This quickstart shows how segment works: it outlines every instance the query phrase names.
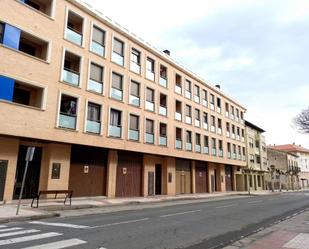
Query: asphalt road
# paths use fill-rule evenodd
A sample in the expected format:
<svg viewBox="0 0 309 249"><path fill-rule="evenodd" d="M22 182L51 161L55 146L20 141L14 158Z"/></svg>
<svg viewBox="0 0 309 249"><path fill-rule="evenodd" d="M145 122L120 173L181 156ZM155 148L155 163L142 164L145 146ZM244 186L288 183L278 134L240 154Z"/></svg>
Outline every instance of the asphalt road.
<svg viewBox="0 0 309 249"><path fill-rule="evenodd" d="M30 248L35 249L42 248L46 249L69 248L87 248L92 249L99 248L111 249L180 248L194 249L221 248L232 240L249 234L258 229L269 225L277 221L309 207L309 192L300 192L298 193L288 193L277 195L253 197L231 198L224 200L207 202L201 201L192 201L186 204L169 205L153 208L96 214L48 219L38 221L13 223L0 225L0 248Z"/></svg>

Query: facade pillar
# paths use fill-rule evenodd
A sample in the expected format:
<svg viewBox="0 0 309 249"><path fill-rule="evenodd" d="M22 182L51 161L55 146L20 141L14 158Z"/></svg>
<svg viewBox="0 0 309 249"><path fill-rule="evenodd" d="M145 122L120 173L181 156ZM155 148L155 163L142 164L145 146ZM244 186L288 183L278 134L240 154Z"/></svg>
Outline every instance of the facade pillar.
<svg viewBox="0 0 309 249"><path fill-rule="evenodd" d="M212 163L209 163L207 169L207 173L208 181L207 181L209 193L211 193L215 191L212 186L212 178L214 181L214 168Z"/></svg>
<svg viewBox="0 0 309 249"><path fill-rule="evenodd" d="M116 194L116 183L118 158L118 155L117 150L110 150L108 151L107 174L107 187L106 194L107 192L107 197L112 198L114 198Z"/></svg>
<svg viewBox="0 0 309 249"><path fill-rule="evenodd" d="M167 187L166 193L167 195L172 196L176 195L176 162L175 158L168 157L166 160L167 168L167 179L165 179L167 182L166 189Z"/></svg>
<svg viewBox="0 0 309 249"><path fill-rule="evenodd" d="M217 189L221 192L225 192L226 190L225 175L225 165L221 164L217 167L219 170L219 175L218 173L219 177L219 189Z"/></svg>
<svg viewBox="0 0 309 249"><path fill-rule="evenodd" d="M235 191L237 190L237 176L236 171L237 173L237 168L236 166L232 166L232 190Z"/></svg>
<svg viewBox="0 0 309 249"><path fill-rule="evenodd" d="M195 162L197 161L193 160L191 162L191 180L192 186L191 191L192 189L192 194L195 194L196 192L196 180L195 176L196 172L196 168L195 166L196 166Z"/></svg>

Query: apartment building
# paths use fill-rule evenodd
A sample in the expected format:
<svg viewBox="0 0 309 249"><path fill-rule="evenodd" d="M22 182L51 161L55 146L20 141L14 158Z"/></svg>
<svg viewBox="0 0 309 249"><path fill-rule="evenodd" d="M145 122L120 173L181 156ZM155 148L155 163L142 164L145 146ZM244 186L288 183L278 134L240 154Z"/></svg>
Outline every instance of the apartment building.
<svg viewBox="0 0 309 249"><path fill-rule="evenodd" d="M264 133L266 131L261 128L246 120L245 123L245 135L243 136L245 140L247 151L247 155L246 160L247 164L245 168L242 169L243 175L237 175L237 190L242 191L247 191L250 186L250 190L262 190L266 188L265 183L265 177L267 178L268 167L267 154L267 150Z"/></svg>
<svg viewBox="0 0 309 249"><path fill-rule="evenodd" d="M9 201L17 198L20 191L27 147L32 146L36 147L33 159L29 166L23 198L28 198L39 190L50 190L69 189L74 191L74 196L97 196L122 197L229 191L236 189L236 176L246 164L244 133L244 118L245 108L218 88L207 83L171 59L168 51L160 52L85 3L75 0L2 0L0 11L0 54L3 59L0 63L0 200Z"/></svg>

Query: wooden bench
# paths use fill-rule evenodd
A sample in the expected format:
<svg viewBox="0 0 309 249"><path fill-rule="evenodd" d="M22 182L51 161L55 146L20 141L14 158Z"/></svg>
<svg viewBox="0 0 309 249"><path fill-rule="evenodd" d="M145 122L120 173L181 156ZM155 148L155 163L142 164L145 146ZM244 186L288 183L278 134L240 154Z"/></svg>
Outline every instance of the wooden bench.
<svg viewBox="0 0 309 249"><path fill-rule="evenodd" d="M39 200L41 195L50 194L55 194L55 197L53 198L57 199L57 195L60 194L65 194L64 205L65 205L68 198L69 198L70 202L70 207L71 205L71 200L73 193L73 191L71 190L42 190L44 191L39 191L39 193L34 195L32 201L31 206L32 208L35 200L36 198L37 202L37 207L36 205L37 209L39 205Z"/></svg>

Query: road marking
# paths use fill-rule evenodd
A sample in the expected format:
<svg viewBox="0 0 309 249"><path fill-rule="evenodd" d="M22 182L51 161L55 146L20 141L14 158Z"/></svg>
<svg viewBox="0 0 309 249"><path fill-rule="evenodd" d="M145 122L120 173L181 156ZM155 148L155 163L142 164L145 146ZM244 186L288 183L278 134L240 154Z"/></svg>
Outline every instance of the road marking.
<svg viewBox="0 0 309 249"><path fill-rule="evenodd" d="M258 201L253 201L247 203L250 204L251 204L263 202L262 200L256 200Z"/></svg>
<svg viewBox="0 0 309 249"><path fill-rule="evenodd" d="M40 230L30 229L32 230L26 230L14 232L2 233L0 234L0 238L5 237L14 236L18 235L27 234L31 233L40 232Z"/></svg>
<svg viewBox="0 0 309 249"><path fill-rule="evenodd" d="M54 242L48 243L35 246L28 247L22 249L58 249L70 247L79 245L87 243L87 242L82 240L76 239L67 239L69 240L65 240Z"/></svg>
<svg viewBox="0 0 309 249"><path fill-rule="evenodd" d="M53 237L63 235L59 233L49 232L50 233L45 233L36 235L26 236L15 238L8 239L4 240L0 240L0 246L2 245L6 245L18 243L30 241L43 239Z"/></svg>
<svg viewBox="0 0 309 249"><path fill-rule="evenodd" d="M8 226L2 225L0 225L0 228L4 228Z"/></svg>
<svg viewBox="0 0 309 249"><path fill-rule="evenodd" d="M70 224L64 223L59 223L45 222L37 221L28 222L31 223L29 224L44 225L49 226L64 227L69 228L82 229L89 228L89 226L79 225Z"/></svg>
<svg viewBox="0 0 309 249"><path fill-rule="evenodd" d="M216 209L225 208L229 207L238 206L238 204L232 204L228 205L215 207Z"/></svg>
<svg viewBox="0 0 309 249"><path fill-rule="evenodd" d="M20 227L12 227L14 228L10 228L0 229L0 233L5 232L14 231L23 229Z"/></svg>
<svg viewBox="0 0 309 249"><path fill-rule="evenodd" d="M193 211L189 211L183 212L175 213L164 215L159 216L162 218L174 216L186 214L198 212L202 211L200 210L191 210Z"/></svg>
<svg viewBox="0 0 309 249"><path fill-rule="evenodd" d="M277 199L275 198L270 198L272 199L267 199L270 201Z"/></svg>
<svg viewBox="0 0 309 249"><path fill-rule="evenodd" d="M149 218L142 218L144 219L131 220L120 222L107 224L101 225L90 227L89 227L90 229L99 228L107 227L112 226L124 224L135 223L137 222L149 220Z"/></svg>

